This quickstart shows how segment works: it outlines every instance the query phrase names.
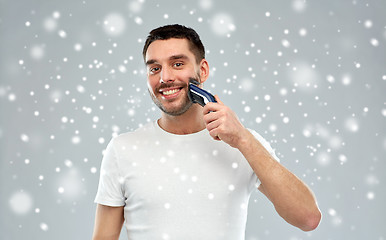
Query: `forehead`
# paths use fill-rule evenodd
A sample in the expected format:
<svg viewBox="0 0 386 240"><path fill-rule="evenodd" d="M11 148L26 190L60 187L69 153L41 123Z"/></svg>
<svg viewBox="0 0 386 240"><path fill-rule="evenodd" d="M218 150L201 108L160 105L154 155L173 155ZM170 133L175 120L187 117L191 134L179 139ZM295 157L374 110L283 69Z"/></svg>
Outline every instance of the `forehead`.
<svg viewBox="0 0 386 240"><path fill-rule="evenodd" d="M170 56L174 56L183 54L189 57L189 58L194 57L194 55L190 50L189 46L189 42L187 39L183 39L171 38L172 39L162 40L157 40L151 43L148 48L146 52L146 61L152 60L156 60L159 61L164 59L168 59Z"/></svg>

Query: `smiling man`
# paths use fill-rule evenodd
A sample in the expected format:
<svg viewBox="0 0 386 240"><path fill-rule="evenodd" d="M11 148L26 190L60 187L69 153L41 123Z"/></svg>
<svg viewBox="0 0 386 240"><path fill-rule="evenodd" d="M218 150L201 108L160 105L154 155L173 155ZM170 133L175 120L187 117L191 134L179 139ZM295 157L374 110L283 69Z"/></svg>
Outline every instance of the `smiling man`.
<svg viewBox="0 0 386 240"><path fill-rule="evenodd" d="M189 50L189 42L185 39L171 39L168 41L157 41L152 43L147 50L146 64L147 66L149 91L152 98L155 103L166 115L179 116L188 111L192 104L187 97L187 84L186 80L195 75L199 76L200 72L195 63L195 56ZM169 80L177 77L183 81L177 81ZM207 68L207 63L203 60L206 66ZM166 63L167 66L163 67Z"/></svg>
<svg viewBox="0 0 386 240"><path fill-rule="evenodd" d="M194 78L202 85L209 78L209 65L205 57L205 50L198 35L193 29L178 25L167 25L151 31L146 41L143 51L144 60L147 68L147 80L149 93L154 102L162 111L159 119L144 126L133 132L125 133L113 138L107 147L102 162L100 180L96 199L97 207L93 240L118 239L124 222L130 240L164 239L187 239L214 240L219 239L240 240L244 239L249 197L253 190L259 189L273 204L279 215L287 222L305 231L313 230L319 225L321 215L311 190L299 179L280 164L279 160L267 141L256 132L245 128L238 119L235 113L216 96L217 103L209 103L203 107L198 104L192 104L188 97L188 89L189 79Z"/></svg>

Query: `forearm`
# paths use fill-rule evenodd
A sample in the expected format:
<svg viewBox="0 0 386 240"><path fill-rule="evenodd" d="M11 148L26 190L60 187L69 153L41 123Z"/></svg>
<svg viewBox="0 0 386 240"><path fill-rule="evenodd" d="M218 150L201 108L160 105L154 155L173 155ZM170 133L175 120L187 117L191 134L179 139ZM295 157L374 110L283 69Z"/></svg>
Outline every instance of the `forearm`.
<svg viewBox="0 0 386 240"><path fill-rule="evenodd" d="M271 200L279 214L288 222L304 230L312 230L319 224L320 218L320 213L313 195L306 185L274 159L270 154L250 132L242 126L235 113L222 103L220 99L216 96L217 103L210 103L206 104L203 110L204 120L206 127L213 139L221 140L233 147L237 148L245 157L260 180L262 184L259 189Z"/></svg>
<svg viewBox="0 0 386 240"><path fill-rule="evenodd" d="M315 198L310 189L299 179L274 159L271 155L249 131L248 132L247 137L243 139L243 143L241 143L239 149L249 163L261 182L261 186L259 189L270 199L279 215L283 217L287 222L304 230L311 230L317 227L320 220L320 212L317 206Z"/></svg>
<svg viewBox="0 0 386 240"><path fill-rule="evenodd" d="M92 240L118 240L120 235L121 234L107 235L106 236L98 235L94 234Z"/></svg>

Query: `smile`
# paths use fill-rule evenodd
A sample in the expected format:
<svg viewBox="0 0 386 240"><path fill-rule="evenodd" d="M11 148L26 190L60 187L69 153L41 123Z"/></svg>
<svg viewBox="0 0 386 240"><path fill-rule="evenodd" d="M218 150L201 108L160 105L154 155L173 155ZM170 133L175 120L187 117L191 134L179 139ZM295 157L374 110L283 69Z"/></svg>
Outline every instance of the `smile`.
<svg viewBox="0 0 386 240"><path fill-rule="evenodd" d="M162 94L167 96L170 95L171 95L180 91L182 89L173 89L171 90L163 91Z"/></svg>
<svg viewBox="0 0 386 240"><path fill-rule="evenodd" d="M175 96L180 92L182 88L171 88L167 89L161 89L159 92L165 97L170 97Z"/></svg>

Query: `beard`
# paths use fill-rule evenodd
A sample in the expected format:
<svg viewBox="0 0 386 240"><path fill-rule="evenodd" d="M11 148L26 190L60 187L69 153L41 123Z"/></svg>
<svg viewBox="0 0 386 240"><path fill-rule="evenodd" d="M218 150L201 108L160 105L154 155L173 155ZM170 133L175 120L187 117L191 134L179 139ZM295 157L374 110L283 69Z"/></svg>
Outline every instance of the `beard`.
<svg viewBox="0 0 386 240"><path fill-rule="evenodd" d="M188 84L184 83L179 84L171 83L162 83L159 87L155 89L155 92L159 93L159 89L163 88L178 87L182 88L181 90L182 92L185 88L185 93L186 93L182 102L180 105L173 107L166 108L162 103L155 95L151 90L152 89L148 88L149 93L153 101L157 106L160 110L169 115L174 116L179 116L183 114L190 109L190 108L193 104L190 100L188 96ZM195 78L198 82L202 82L201 81L199 73L196 73L196 78Z"/></svg>
<svg viewBox="0 0 386 240"><path fill-rule="evenodd" d="M188 96L186 93L182 103L179 106L166 108L156 96L152 93L150 89L148 89L150 95L153 101L160 110L169 115L174 116L179 116L183 114L190 109L190 108L193 104L188 97Z"/></svg>

